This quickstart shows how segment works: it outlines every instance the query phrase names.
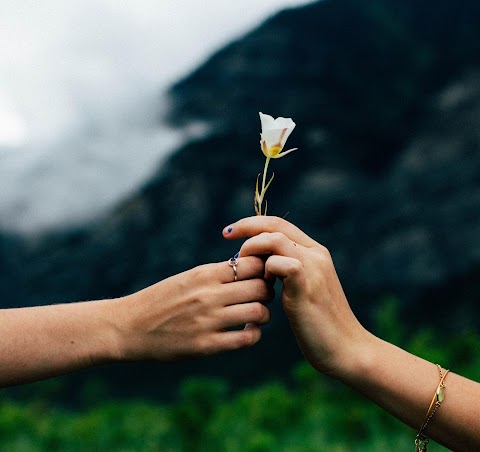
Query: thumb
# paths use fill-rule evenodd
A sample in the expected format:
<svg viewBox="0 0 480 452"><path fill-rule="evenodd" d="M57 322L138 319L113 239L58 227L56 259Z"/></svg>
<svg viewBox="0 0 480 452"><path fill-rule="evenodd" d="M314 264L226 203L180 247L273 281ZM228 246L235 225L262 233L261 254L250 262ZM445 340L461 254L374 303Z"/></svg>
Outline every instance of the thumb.
<svg viewBox="0 0 480 452"><path fill-rule="evenodd" d="M284 294L290 298L296 298L304 291L306 280L304 268L302 262L295 258L276 255L272 255L267 260L265 264L265 278L270 279L276 277L282 280L284 287Z"/></svg>

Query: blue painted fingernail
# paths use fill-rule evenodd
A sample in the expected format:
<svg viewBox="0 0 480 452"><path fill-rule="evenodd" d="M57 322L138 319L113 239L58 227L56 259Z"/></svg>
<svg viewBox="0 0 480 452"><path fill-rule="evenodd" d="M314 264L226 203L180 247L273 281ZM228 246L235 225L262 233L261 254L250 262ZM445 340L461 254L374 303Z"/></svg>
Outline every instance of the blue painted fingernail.
<svg viewBox="0 0 480 452"><path fill-rule="evenodd" d="M227 232L230 233L232 232L233 228L232 227L228 227Z"/></svg>
<svg viewBox="0 0 480 452"><path fill-rule="evenodd" d="M237 252L234 257L234 259L237 259L239 255L239 252Z"/></svg>

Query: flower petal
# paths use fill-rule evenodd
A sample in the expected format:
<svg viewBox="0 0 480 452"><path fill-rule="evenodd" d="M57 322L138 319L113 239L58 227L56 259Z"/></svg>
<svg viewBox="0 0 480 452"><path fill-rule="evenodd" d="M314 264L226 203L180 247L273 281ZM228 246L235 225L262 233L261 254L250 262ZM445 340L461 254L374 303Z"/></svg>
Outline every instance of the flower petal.
<svg viewBox="0 0 480 452"><path fill-rule="evenodd" d="M283 144L279 142L283 131L283 129L266 129L268 130L263 129L261 135L261 139L266 143L266 147L269 148L276 145Z"/></svg>
<svg viewBox="0 0 480 452"><path fill-rule="evenodd" d="M296 124L291 118L279 117L275 119L272 116L259 112L261 122L262 130L263 131L270 129L285 129L283 128L291 129L291 132L295 128Z"/></svg>
<svg viewBox="0 0 480 452"><path fill-rule="evenodd" d="M273 117L269 115L259 112L259 116L260 116L262 130L274 128L276 128L275 125L275 121Z"/></svg>
<svg viewBox="0 0 480 452"><path fill-rule="evenodd" d="M296 125L294 121L290 118L279 117L274 120L275 124L275 128L283 129L284 128L291 129L292 132Z"/></svg>
<svg viewBox="0 0 480 452"><path fill-rule="evenodd" d="M275 129L263 130L261 134L262 144L262 149L265 155L264 147L266 146L267 150L273 147L280 147L282 150L286 142L292 131L292 129Z"/></svg>

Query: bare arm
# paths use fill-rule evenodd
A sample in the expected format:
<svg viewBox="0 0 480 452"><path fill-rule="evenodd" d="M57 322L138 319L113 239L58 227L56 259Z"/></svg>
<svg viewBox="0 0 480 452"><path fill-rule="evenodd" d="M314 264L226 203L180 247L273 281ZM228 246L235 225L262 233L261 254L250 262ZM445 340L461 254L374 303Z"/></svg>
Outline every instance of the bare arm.
<svg viewBox="0 0 480 452"><path fill-rule="evenodd" d="M262 278L264 271L264 262L255 256L240 259L237 270L238 281L234 281L233 269L225 262L203 265L167 279L129 296L116 299L13 309L0 309L0 386L29 382L108 362L146 360L172 361L203 356L250 346L257 342L261 335L259 325L269 321L269 310L264 304L273 298L272 288ZM230 330L230 327L248 324L243 330Z"/></svg>
<svg viewBox="0 0 480 452"><path fill-rule="evenodd" d="M313 240L292 224L276 217L251 217L239 221L224 230L224 237L231 239L250 237L241 248L240 256L261 255L270 255L266 262L265 278L277 277L283 280L282 302L304 355L317 370L341 381L365 394L374 402L413 428L418 430L422 423L440 379L437 366L374 336L360 324L351 310L336 273L330 254L327 249ZM450 372L445 379L445 399L427 427L425 432L429 437L454 450L480 450L480 384Z"/></svg>

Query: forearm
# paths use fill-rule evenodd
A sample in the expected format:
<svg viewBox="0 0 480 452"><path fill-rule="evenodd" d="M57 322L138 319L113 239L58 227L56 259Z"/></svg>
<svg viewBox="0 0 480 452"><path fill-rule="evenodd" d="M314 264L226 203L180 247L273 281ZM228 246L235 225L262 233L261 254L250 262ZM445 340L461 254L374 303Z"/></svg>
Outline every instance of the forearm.
<svg viewBox="0 0 480 452"><path fill-rule="evenodd" d="M206 356L229 350L234 350L255 344L261 337L260 325L268 322L270 315L265 304L272 300L274 293L270 285L261 278L264 273L264 261L256 257L241 259L237 275L233 274L231 266L226 262L204 265L166 279L131 295L116 299L26 308L0 310L0 387L29 382L108 362L119 361L157 360L163 362ZM248 325L242 330L236 329L240 325Z"/></svg>
<svg viewBox="0 0 480 452"><path fill-rule="evenodd" d="M0 310L0 386L5 386L29 382L71 372L76 370L116 359L117 340L118 336L115 323L116 307L122 299L87 302Z"/></svg>
<svg viewBox="0 0 480 452"><path fill-rule="evenodd" d="M265 275L281 278L283 282L282 295L283 306L305 357L318 370L340 380L368 396L374 402L413 428L418 430L424 421L427 411L440 381L440 377L436 366L370 334L360 325L351 310L339 280L330 254L326 248L312 239L295 226L277 217L257 216L243 219L225 228L222 234L229 239L249 238L241 247L240 256L269 256L265 264ZM424 431L427 436L455 450L480 450L480 384L461 377L451 372L445 379L445 399ZM438 363L448 367L450 363Z"/></svg>
<svg viewBox="0 0 480 452"><path fill-rule="evenodd" d="M364 345L356 351L357 356L336 375L340 380L363 393L374 402L417 431L424 421L427 410L440 380L439 373L436 365L413 355L370 334ZM430 438L456 451L480 450L480 384L450 372L445 379L445 398L424 432ZM447 366L448 363L438 363Z"/></svg>

